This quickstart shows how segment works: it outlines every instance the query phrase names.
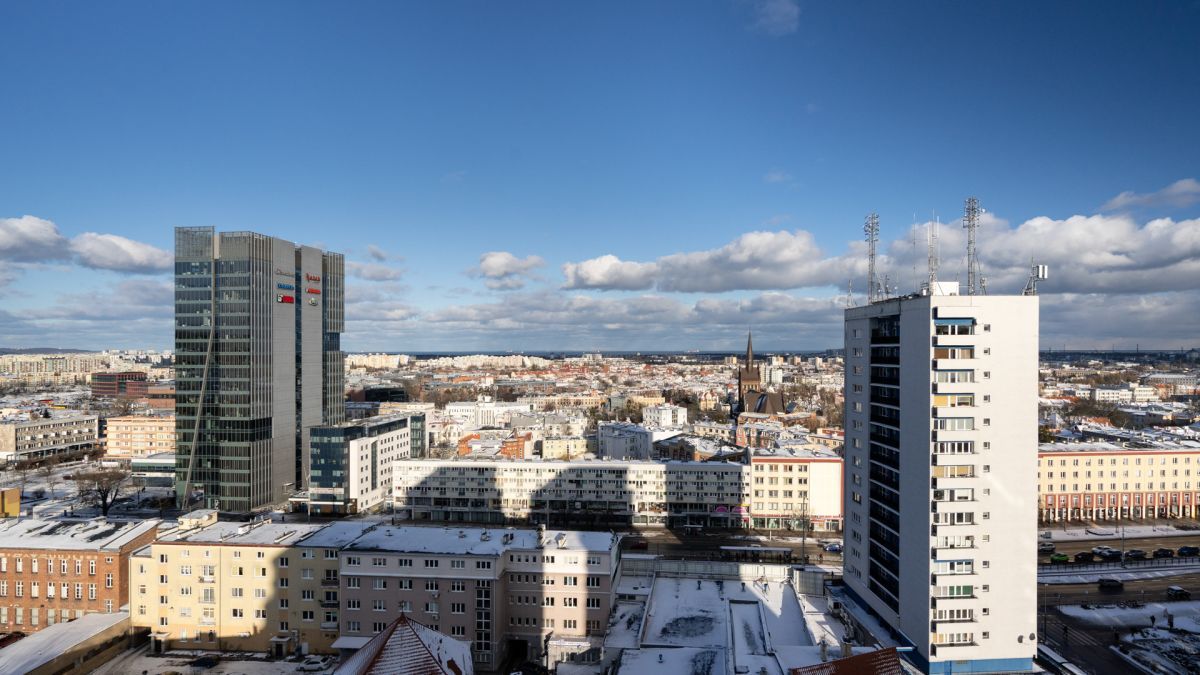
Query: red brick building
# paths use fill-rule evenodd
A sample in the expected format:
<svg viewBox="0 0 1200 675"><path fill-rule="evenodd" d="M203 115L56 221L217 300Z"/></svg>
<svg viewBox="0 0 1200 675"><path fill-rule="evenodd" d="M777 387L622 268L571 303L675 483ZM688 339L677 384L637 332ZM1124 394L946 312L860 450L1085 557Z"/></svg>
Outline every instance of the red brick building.
<svg viewBox="0 0 1200 675"><path fill-rule="evenodd" d="M117 611L129 601L128 558L133 551L155 540L158 520L119 522L98 518L89 520L67 519L61 520L11 519L0 522L0 632L34 632L53 624L78 618L88 613Z"/></svg>
<svg viewBox="0 0 1200 675"><path fill-rule="evenodd" d="M124 372L96 372L91 374L91 395L96 398L117 398L122 397L139 398L147 396L147 373L134 371L126 371Z"/></svg>

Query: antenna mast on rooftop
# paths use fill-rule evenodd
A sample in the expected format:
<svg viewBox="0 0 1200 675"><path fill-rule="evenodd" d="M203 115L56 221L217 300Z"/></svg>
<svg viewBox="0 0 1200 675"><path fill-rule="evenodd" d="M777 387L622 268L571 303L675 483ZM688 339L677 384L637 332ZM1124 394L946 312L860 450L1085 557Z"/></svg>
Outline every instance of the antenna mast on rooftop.
<svg viewBox="0 0 1200 675"><path fill-rule="evenodd" d="M928 244L928 292L933 295L937 280L937 275L939 263L938 242L938 234L939 222L936 217L929 225L927 246Z"/></svg>
<svg viewBox="0 0 1200 675"><path fill-rule="evenodd" d="M967 230L967 295L984 294L985 282L980 272L976 246L976 235L979 224L979 216L981 212L977 198L969 197L966 201L963 227Z"/></svg>
<svg viewBox="0 0 1200 675"><path fill-rule="evenodd" d="M868 245L868 305L880 299L880 294L877 286L875 266L876 260L876 250L879 232L879 221L877 213L873 212L867 216L864 226L864 231Z"/></svg>

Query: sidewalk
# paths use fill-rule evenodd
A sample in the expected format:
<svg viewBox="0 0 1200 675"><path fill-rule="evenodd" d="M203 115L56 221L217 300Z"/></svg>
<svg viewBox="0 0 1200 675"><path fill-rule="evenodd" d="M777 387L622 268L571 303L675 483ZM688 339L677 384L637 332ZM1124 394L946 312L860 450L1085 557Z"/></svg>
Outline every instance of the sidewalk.
<svg viewBox="0 0 1200 675"><path fill-rule="evenodd" d="M1086 565L1087 569L1080 569L1071 565L1062 565L1062 569L1053 569L1039 570L1037 579L1039 584L1072 584L1095 583L1101 578L1110 578L1126 581L1161 578L1180 575L1200 573L1200 558L1184 563L1122 567L1115 564L1107 568L1100 565Z"/></svg>
<svg viewBox="0 0 1200 675"><path fill-rule="evenodd" d="M1184 536L1200 537L1200 524L1189 520L1176 523L1140 524L1127 524L1122 527L1120 523L1082 524L1066 529L1039 524L1039 540L1044 542L1047 538L1054 542L1064 542L1109 539L1119 539L1122 535L1122 528L1126 539ZM1195 527L1198 529L1179 529L1177 525Z"/></svg>

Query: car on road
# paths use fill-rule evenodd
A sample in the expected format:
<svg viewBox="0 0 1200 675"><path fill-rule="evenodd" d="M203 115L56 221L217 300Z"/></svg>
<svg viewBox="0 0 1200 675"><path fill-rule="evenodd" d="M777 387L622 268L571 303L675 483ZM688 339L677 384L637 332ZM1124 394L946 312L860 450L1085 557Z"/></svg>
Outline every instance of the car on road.
<svg viewBox="0 0 1200 675"><path fill-rule="evenodd" d="M1123 582L1117 579L1111 578L1102 578L1098 580L1098 588L1102 591L1118 591L1123 590Z"/></svg>
<svg viewBox="0 0 1200 675"><path fill-rule="evenodd" d="M1110 551L1115 550L1110 547L1106 545L1098 545L1092 549L1092 552L1097 555L1103 555L1106 551Z"/></svg>
<svg viewBox="0 0 1200 675"><path fill-rule="evenodd" d="M1166 589L1166 595L1168 600L1191 600L1191 595L1189 591L1179 586L1171 586Z"/></svg>
<svg viewBox="0 0 1200 675"><path fill-rule="evenodd" d="M1194 546L1182 546L1177 549L1177 554L1182 557L1189 557L1200 556L1200 547Z"/></svg>
<svg viewBox="0 0 1200 675"><path fill-rule="evenodd" d="M1070 558L1067 554L1063 553L1056 553L1050 556L1050 562L1053 564L1057 564L1066 563L1070 562Z"/></svg>
<svg viewBox="0 0 1200 675"><path fill-rule="evenodd" d="M1146 552L1138 549L1130 549L1125 552L1124 556L1125 560L1143 560L1147 558Z"/></svg>
<svg viewBox="0 0 1200 675"><path fill-rule="evenodd" d="M1074 563L1090 563L1094 562L1096 557L1094 553L1086 551L1074 554Z"/></svg>
<svg viewBox="0 0 1200 675"><path fill-rule="evenodd" d="M1152 552L1152 557L1157 559L1160 558L1171 558L1175 556L1175 551L1171 549L1167 548L1158 548Z"/></svg>
<svg viewBox="0 0 1200 675"><path fill-rule="evenodd" d="M1055 544L1051 542L1042 542L1038 544L1038 553L1053 553L1055 550Z"/></svg>
<svg viewBox="0 0 1200 675"><path fill-rule="evenodd" d="M1121 552L1113 549L1108 549L1097 554L1101 561L1110 562L1120 561L1122 558Z"/></svg>
<svg viewBox="0 0 1200 675"><path fill-rule="evenodd" d="M826 544L823 548L824 551L834 553L840 553L844 550L840 543L829 543L831 544Z"/></svg>

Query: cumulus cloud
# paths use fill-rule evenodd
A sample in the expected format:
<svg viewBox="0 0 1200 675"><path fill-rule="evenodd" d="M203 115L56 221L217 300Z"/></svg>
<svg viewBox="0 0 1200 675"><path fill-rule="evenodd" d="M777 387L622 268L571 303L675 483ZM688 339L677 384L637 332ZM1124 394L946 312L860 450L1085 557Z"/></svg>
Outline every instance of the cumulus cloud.
<svg viewBox="0 0 1200 675"><path fill-rule="evenodd" d="M609 254L577 263L566 263L561 267L566 280L563 288L574 289L623 290L645 290L653 286L657 272L657 265L653 263L643 263L623 261L613 255Z"/></svg>
<svg viewBox="0 0 1200 675"><path fill-rule="evenodd" d="M58 262L71 261L88 268L130 273L153 273L171 269L173 254L162 249L117 235L86 232L70 239L61 234L56 223L29 215L18 218L0 218L0 259L17 263Z"/></svg>
<svg viewBox="0 0 1200 675"><path fill-rule="evenodd" d="M752 9L753 18L750 29L777 37L793 33L798 29L801 10L797 0L755 0Z"/></svg>
<svg viewBox="0 0 1200 675"><path fill-rule="evenodd" d="M846 256L825 257L809 231L757 231L744 234L723 247L705 251L672 254L647 263L623 261L610 254L578 263L569 263L563 266L566 288L608 290L642 290L652 288L667 292L720 292L738 290L780 290L810 287L839 286L866 264L859 259Z"/></svg>
<svg viewBox="0 0 1200 675"><path fill-rule="evenodd" d="M1111 211L1126 210L1136 208L1152 208L1169 207L1182 208L1200 202L1200 182L1192 178L1186 178L1177 181L1166 187L1155 192L1145 193L1139 193L1131 191L1125 191L1110 200L1101 207L1101 211Z"/></svg>
<svg viewBox="0 0 1200 675"><path fill-rule="evenodd" d="M80 265L91 268L140 273L151 273L171 269L173 262L173 255L169 252L147 244L116 235L85 232L72 239L70 247Z"/></svg>
<svg viewBox="0 0 1200 675"><path fill-rule="evenodd" d="M527 280L536 278L532 271L545 266L545 262L541 257L534 255L520 258L507 251L492 251L481 254L478 266L467 272L472 276L484 279L484 283L491 290L513 290L523 288Z"/></svg>
<svg viewBox="0 0 1200 675"><path fill-rule="evenodd" d="M368 262L346 261L345 270L347 275L369 281L395 281L401 279L404 275L405 270L377 262Z"/></svg>
<svg viewBox="0 0 1200 675"><path fill-rule="evenodd" d="M40 262L52 260L63 260L69 258L69 241L60 233L54 222L27 215L19 218L0 218L0 259L15 262Z"/></svg>
<svg viewBox="0 0 1200 675"><path fill-rule="evenodd" d="M386 251L374 244L368 244L367 249L369 257L378 262L383 262L387 261L389 257Z"/></svg>

